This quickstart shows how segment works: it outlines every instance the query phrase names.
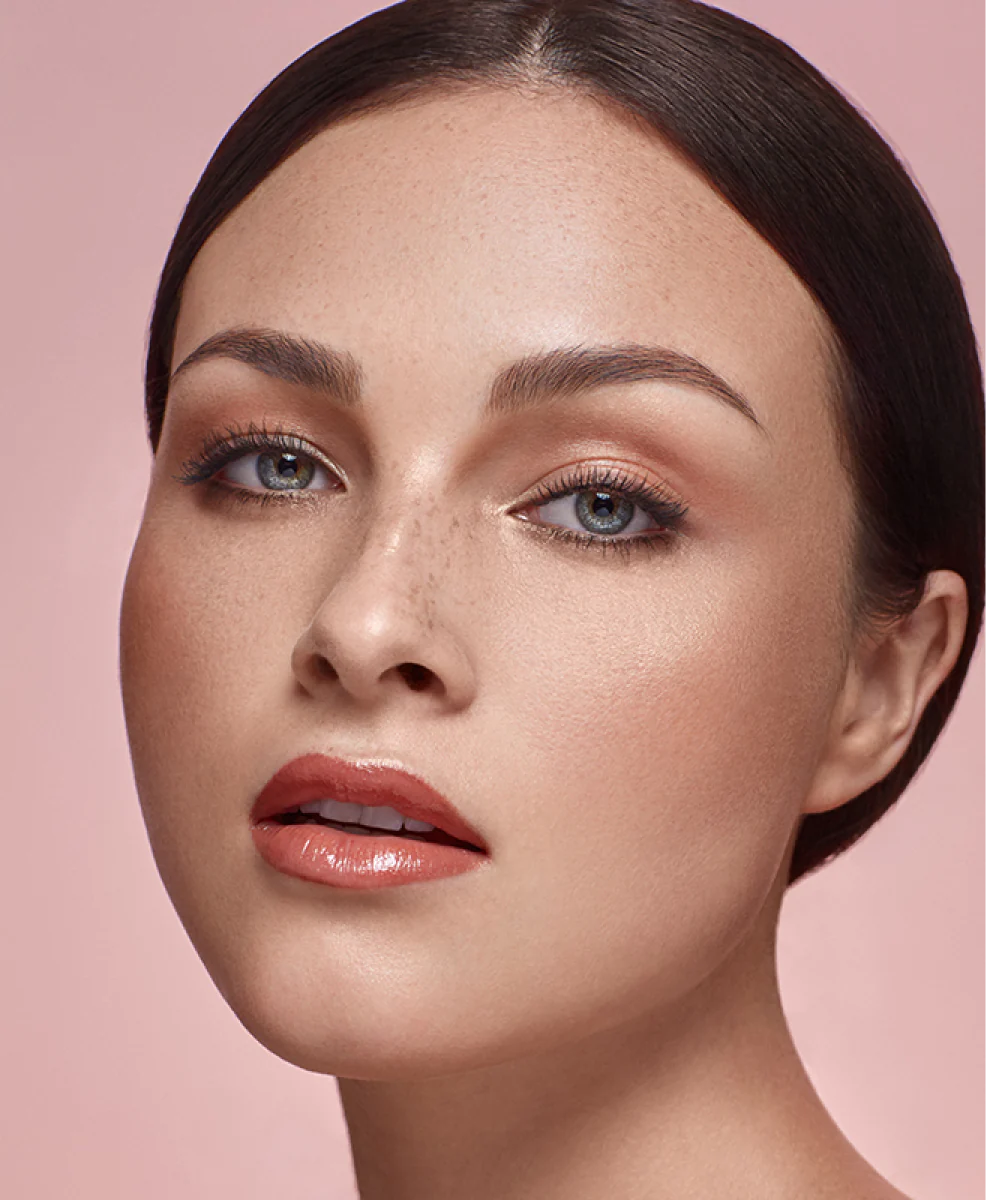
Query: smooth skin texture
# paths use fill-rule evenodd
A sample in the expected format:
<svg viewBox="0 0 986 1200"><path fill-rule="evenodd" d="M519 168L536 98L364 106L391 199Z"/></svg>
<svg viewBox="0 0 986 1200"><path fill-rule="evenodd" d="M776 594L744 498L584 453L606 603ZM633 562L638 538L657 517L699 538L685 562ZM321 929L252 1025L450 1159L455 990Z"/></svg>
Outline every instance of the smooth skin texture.
<svg viewBox="0 0 986 1200"><path fill-rule="evenodd" d="M854 639L844 612L854 502L834 436L826 323L809 294L779 256L661 139L612 107L559 87L479 87L432 95L330 127L276 170L208 240L186 281L173 367L213 335L232 329L276 330L352 354L364 373L360 409L223 356L192 363L175 378L121 609L121 677L139 797L161 877L206 968L244 1026L277 1055L308 1070L337 1075L363 1200L580 1200L585 1197L899 1197L849 1146L818 1101L793 1047L778 998L773 939L799 813L840 805L886 774L903 753L927 701L956 660L966 617L963 580L937 571L916 614L877 636ZM279 875L257 856L248 815L259 789L282 763L309 751L395 760L432 782L487 839L491 859L463 877L372 892L333 890ZM593 388L526 411L482 417L493 373L516 359L561 347L633 344L668 348L702 361L748 400L760 424L696 385L652 379ZM544 504L532 493L584 463L661 486L688 506L682 525L653 550L573 545L549 531L587 532L572 495ZM242 459L213 487L174 480L208 434L251 422L296 433L323 467L306 493L259 504L255 457ZM657 524L637 509L628 535L640 538Z"/></svg>

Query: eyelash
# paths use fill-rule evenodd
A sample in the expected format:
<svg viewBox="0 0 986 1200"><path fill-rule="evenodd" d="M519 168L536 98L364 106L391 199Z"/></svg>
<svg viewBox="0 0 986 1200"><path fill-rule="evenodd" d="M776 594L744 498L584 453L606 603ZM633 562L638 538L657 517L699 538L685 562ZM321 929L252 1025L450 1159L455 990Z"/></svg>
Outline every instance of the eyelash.
<svg viewBox="0 0 986 1200"><path fill-rule="evenodd" d="M596 490L625 499L654 519L661 528L627 538L610 537L567 529L537 522L529 522L541 535L583 548L592 548L604 553L613 550L627 557L639 549L653 552L664 548L679 532L688 509L684 503L659 486L642 482L620 469L590 464L578 464L550 487L541 483L524 508L537 507L579 492ZM182 471L173 478L185 485L203 484L222 493L224 499L264 506L271 503L296 503L306 490L254 492L226 484L215 478L223 468L250 453L280 451L305 457L336 473L301 437L285 431L251 424L245 429L227 425L223 433L213 432L207 436L199 453L182 464Z"/></svg>
<svg viewBox="0 0 986 1200"><path fill-rule="evenodd" d="M328 466L309 446L302 438L282 430L270 430L264 425L259 426L252 422L245 429L234 426L226 426L223 433L215 431L207 435L199 454L183 463L181 472L174 478L184 485L207 484L228 494L234 493L250 502L263 504L273 500L277 502L290 497L284 492L253 493L221 483L214 478L220 470L249 453L279 451L306 457L324 466ZM296 495L289 498L296 500Z"/></svg>
<svg viewBox="0 0 986 1200"><path fill-rule="evenodd" d="M641 481L619 469L591 464L579 464L550 486L540 484L531 501L525 507L537 506L584 491L606 492L628 501L654 519L661 528L627 538L609 537L542 524L534 525L543 535L576 546L596 549L604 553L613 550L627 557L638 549L653 552L666 548L670 540L678 534L688 510L686 505L661 487Z"/></svg>

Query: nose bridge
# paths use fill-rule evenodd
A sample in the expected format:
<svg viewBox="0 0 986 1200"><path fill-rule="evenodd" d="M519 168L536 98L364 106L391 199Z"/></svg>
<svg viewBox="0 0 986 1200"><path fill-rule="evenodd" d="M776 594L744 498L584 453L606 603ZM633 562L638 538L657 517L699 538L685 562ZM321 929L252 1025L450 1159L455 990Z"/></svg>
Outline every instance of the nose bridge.
<svg viewBox="0 0 986 1200"><path fill-rule="evenodd" d="M420 590L416 581L423 569L432 581L436 581L435 566L441 557L443 572L447 572L452 563L451 540L459 524L445 483L447 456L433 453L427 457L420 455L411 467L396 462L380 472L380 481L359 551L360 557L368 557L371 570L375 560L392 565L394 570L408 573L410 583Z"/></svg>
<svg viewBox="0 0 986 1200"><path fill-rule="evenodd" d="M456 552L451 542L463 531L442 483L442 461L433 458L429 463L389 470L361 517L361 527L348 546L340 545L310 623L295 650L296 669L309 679L335 677L353 694L368 698L385 677L414 666L439 679L446 691L462 695L469 673L467 648L461 643L461 631L454 615L462 600L465 578L455 568Z"/></svg>
<svg viewBox="0 0 986 1200"><path fill-rule="evenodd" d="M402 601L408 609L433 611L437 602L436 590L451 586L448 575L453 563L451 540L458 525L443 486L440 463L436 461L427 464L418 463L413 468L393 467L383 472L374 500L366 512L360 538L347 558L345 571L336 581L335 587L352 587L384 603Z"/></svg>
<svg viewBox="0 0 986 1200"><path fill-rule="evenodd" d="M378 607L385 606L396 614L401 611L408 623L423 622L430 628L434 627L437 604L436 589L448 585L447 571L436 570L436 553L441 541L432 525L437 505L426 501L425 510L409 507L407 511L395 512L393 506L381 504L379 513L368 525L366 534L349 565L348 583L375 600Z"/></svg>
<svg viewBox="0 0 986 1200"><path fill-rule="evenodd" d="M364 514L357 561L347 562L351 574L384 569L408 585L408 598L439 605L449 590L457 595L468 581L461 568L473 540L469 537L468 518L461 511L462 497L455 492L459 479L456 463L477 432L481 397L472 372L458 363L454 347L443 343L433 330L423 341L431 350L422 357L388 359L388 366L367 383L367 424L378 453L370 486L372 497Z"/></svg>

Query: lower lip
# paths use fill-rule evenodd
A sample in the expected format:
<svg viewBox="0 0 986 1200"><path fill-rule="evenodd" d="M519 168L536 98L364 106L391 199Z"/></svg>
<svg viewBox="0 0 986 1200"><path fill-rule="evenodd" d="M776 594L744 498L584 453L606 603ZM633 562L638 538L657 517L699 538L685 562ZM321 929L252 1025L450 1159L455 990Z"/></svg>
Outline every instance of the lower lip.
<svg viewBox="0 0 986 1200"><path fill-rule="evenodd" d="M340 888L371 889L401 886L409 883L430 881L462 874L479 866L486 858L484 854L441 844L413 841L399 837L351 834L326 826L311 824L283 824L274 820L263 820L251 827L254 843L266 862L280 872L307 881Z"/></svg>

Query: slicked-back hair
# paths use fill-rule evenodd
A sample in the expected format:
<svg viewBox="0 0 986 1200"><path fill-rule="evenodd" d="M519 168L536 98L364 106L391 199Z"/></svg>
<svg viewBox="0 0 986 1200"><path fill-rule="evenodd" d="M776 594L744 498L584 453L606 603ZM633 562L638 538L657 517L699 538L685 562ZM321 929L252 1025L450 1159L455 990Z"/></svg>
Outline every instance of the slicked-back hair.
<svg viewBox="0 0 986 1200"><path fill-rule="evenodd" d="M315 46L280 73L252 102L224 136L188 201L161 274L150 325L145 376L146 412L151 446L157 449L167 398L182 285L194 258L212 232L280 163L328 126L346 117L451 89L566 87L633 116L676 148L792 268L826 314L834 350L833 406L843 459L854 490L856 518L850 565L849 628L857 631L902 618L919 603L928 571L950 568L964 578L969 596L969 618L957 663L928 704L903 757L884 779L833 811L802 815L788 877L791 883L848 848L895 802L925 759L955 704L981 629L984 597L984 418L982 373L970 314L949 252L921 193L886 142L834 85L790 47L749 22L694 0L406 0L367 16Z"/></svg>

